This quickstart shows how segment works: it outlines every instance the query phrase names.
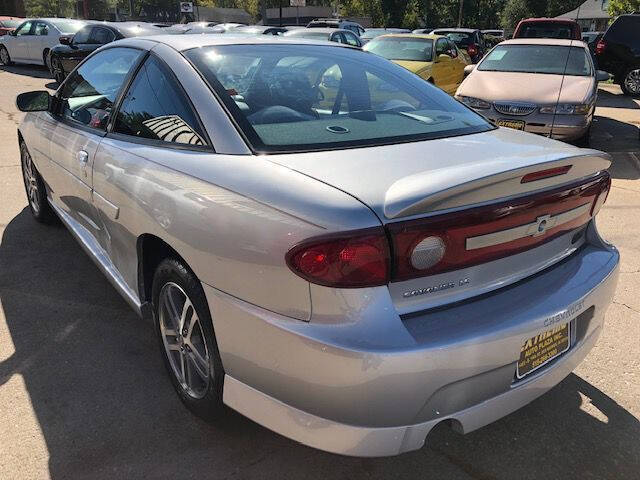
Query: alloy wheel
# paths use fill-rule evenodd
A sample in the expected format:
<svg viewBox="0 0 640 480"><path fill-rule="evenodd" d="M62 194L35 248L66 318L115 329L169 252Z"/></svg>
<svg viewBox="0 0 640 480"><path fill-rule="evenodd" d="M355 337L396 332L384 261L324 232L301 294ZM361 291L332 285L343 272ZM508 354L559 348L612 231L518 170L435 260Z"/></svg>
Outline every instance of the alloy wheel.
<svg viewBox="0 0 640 480"><path fill-rule="evenodd" d="M167 282L159 293L158 305L159 325L165 352L171 366L171 370L178 382L187 394L193 398L199 399L205 396L209 385L211 372L209 355L202 326L198 315L190 299L181 287L175 283Z"/></svg>
<svg viewBox="0 0 640 480"><path fill-rule="evenodd" d="M7 65L8 65L9 61L10 61L8 52L5 47L1 47L3 48L0 48L0 64Z"/></svg>
<svg viewBox="0 0 640 480"><path fill-rule="evenodd" d="M624 82L626 89L631 93L635 95L640 94L640 69L635 69L629 71L625 77Z"/></svg>
<svg viewBox="0 0 640 480"><path fill-rule="evenodd" d="M23 154L22 168L23 172L23 177L29 202L32 209L36 215L39 213L40 209L39 190L36 171L29 153L25 151Z"/></svg>

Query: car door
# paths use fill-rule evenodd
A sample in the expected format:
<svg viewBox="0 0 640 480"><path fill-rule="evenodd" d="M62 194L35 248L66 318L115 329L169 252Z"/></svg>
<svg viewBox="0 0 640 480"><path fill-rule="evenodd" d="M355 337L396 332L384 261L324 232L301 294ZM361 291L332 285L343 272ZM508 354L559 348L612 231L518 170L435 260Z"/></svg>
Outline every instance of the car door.
<svg viewBox="0 0 640 480"><path fill-rule="evenodd" d="M79 62L87 56L86 50L90 49L90 37L93 27L91 26L85 26L74 35L68 50L61 57L61 62L65 72L70 72L77 66Z"/></svg>
<svg viewBox="0 0 640 480"><path fill-rule="evenodd" d="M99 144L106 132L106 128L117 98L127 79L142 55L142 50L124 47L105 49L93 56L69 76L58 93L54 102L54 113L58 122L49 142L49 156L57 168L57 173L54 177L53 198L55 204L97 237L97 227L94 221L95 211L92 207L92 169L94 156Z"/></svg>
<svg viewBox="0 0 640 480"><path fill-rule="evenodd" d="M135 249L135 239L128 236L126 225L136 221L135 209L128 206L134 201L163 227L169 231L180 228L181 219L177 217L179 206L166 199L181 196L170 178L150 168L149 159L172 158L193 154L199 156L205 151L211 151L208 140L196 111L176 76L162 60L151 53L140 68L123 98L122 102L109 127L109 132L100 144L95 158L93 174L94 184L94 204L98 214L97 222L100 226L100 243L124 279L130 284L137 280L137 263L131 261L130 255Z"/></svg>
<svg viewBox="0 0 640 480"><path fill-rule="evenodd" d="M33 30L33 34L28 42L28 58L31 63L46 64L43 54L44 50L47 48L49 41L48 37L50 33L55 32L55 29L43 21L36 21Z"/></svg>
<svg viewBox="0 0 640 480"><path fill-rule="evenodd" d="M451 93L452 88L453 88L451 59L449 53L449 41L445 38L440 38L436 40L435 51L436 54L434 59L433 70L433 77L435 85L449 93Z"/></svg>
<svg viewBox="0 0 640 480"><path fill-rule="evenodd" d="M11 59L15 61L27 61L29 57L28 50L29 39L32 37L32 33L34 22L30 21L26 21L16 29L15 36L10 37L10 41L8 41L4 44L7 46Z"/></svg>

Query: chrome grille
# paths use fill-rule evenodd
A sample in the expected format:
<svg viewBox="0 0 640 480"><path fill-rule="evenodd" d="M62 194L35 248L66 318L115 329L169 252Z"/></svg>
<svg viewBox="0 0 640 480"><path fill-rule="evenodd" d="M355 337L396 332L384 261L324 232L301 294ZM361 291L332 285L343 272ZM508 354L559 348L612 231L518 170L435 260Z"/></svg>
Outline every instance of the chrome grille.
<svg viewBox="0 0 640 480"><path fill-rule="evenodd" d="M525 103L503 102L494 102L494 108L500 113L507 115L523 116L531 113L538 108L536 104Z"/></svg>

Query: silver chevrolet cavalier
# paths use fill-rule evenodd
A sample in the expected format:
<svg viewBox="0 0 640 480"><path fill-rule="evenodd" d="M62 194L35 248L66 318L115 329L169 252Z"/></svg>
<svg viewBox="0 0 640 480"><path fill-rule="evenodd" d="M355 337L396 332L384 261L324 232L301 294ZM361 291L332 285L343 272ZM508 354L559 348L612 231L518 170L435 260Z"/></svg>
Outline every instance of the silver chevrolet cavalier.
<svg viewBox="0 0 640 480"><path fill-rule="evenodd" d="M609 157L602 152L578 148L532 134L494 127L478 114L406 70L372 54L326 41L225 36L161 36L121 40L98 50L77 67L55 93L31 92L18 96L17 104L26 114L18 133L25 186L33 218L45 223L59 218L136 312L155 322L160 350L179 398L196 414L211 419L223 414L225 404L268 428L312 447L347 455L383 457L421 448L432 427L445 420L463 433L477 429L525 405L557 384L576 367L597 341L616 286L620 254L597 234L595 218L610 190Z"/></svg>

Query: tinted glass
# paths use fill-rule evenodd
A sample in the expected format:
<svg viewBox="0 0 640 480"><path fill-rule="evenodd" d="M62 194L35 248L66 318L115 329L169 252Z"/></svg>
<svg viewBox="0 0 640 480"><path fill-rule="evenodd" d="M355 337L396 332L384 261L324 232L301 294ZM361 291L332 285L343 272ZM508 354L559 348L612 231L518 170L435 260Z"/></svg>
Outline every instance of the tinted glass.
<svg viewBox="0 0 640 480"><path fill-rule="evenodd" d="M443 137L488 130L492 128L483 118L409 71L382 58L353 49L344 49L315 45L272 45L231 45L190 49L185 54L217 92L256 150L270 152L278 151L313 150L360 145L376 145Z"/></svg>
<svg viewBox="0 0 640 480"><path fill-rule="evenodd" d="M413 38L409 37L378 37L366 44L363 49L391 60L406 61L432 61L433 40L417 37Z"/></svg>
<svg viewBox="0 0 640 480"><path fill-rule="evenodd" d="M113 105L120 90L129 72L136 63L142 51L126 48L113 48L101 52L90 58L75 71L66 81L60 94L61 113L64 117L76 122L99 129L105 129L112 111Z"/></svg>
<svg viewBox="0 0 640 480"><path fill-rule="evenodd" d="M84 23L76 21L68 20L54 20L50 22L62 33L75 33L83 27Z"/></svg>
<svg viewBox="0 0 640 480"><path fill-rule="evenodd" d="M87 26L83 28L76 33L73 38L73 42L77 44L85 44L89 42L89 39L92 28Z"/></svg>
<svg viewBox="0 0 640 480"><path fill-rule="evenodd" d="M638 33L640 30L640 15L635 15L631 16L621 16L614 22L606 33L606 39L609 41L619 42L625 44L631 44L640 47L640 36Z"/></svg>
<svg viewBox="0 0 640 480"><path fill-rule="evenodd" d="M520 38L544 38L567 39L573 38L572 29L570 25L551 22L548 23L544 22L536 22L534 23L526 24L521 27L517 37Z"/></svg>
<svg viewBox="0 0 640 480"><path fill-rule="evenodd" d="M48 35L49 29L49 28L45 23L41 22L37 22L35 26L34 33L36 35L40 36L44 36Z"/></svg>
<svg viewBox="0 0 640 480"><path fill-rule="evenodd" d="M113 33L108 29L100 27L95 27L92 31L90 39L91 43L102 45L113 41L115 37Z"/></svg>
<svg viewBox="0 0 640 480"><path fill-rule="evenodd" d="M356 35L350 32L343 32L344 38L346 39L346 43L352 46L360 46L360 43Z"/></svg>
<svg viewBox="0 0 640 480"><path fill-rule="evenodd" d="M19 36L26 35L30 34L31 27L33 23L29 21L24 23L21 27L16 30L16 35Z"/></svg>
<svg viewBox="0 0 640 480"><path fill-rule="evenodd" d="M460 48L466 49L469 45L475 42L473 33L443 31L439 30L432 33L439 35L445 35L451 40Z"/></svg>
<svg viewBox="0 0 640 480"><path fill-rule="evenodd" d="M190 103L182 89L168 70L159 60L152 56L146 60L138 73L124 99L117 116L114 128L115 132L143 138L174 143L204 146L205 142L195 114L191 108Z"/></svg>
<svg viewBox="0 0 640 480"><path fill-rule="evenodd" d="M578 76L589 76L592 72L590 60L584 49L580 47L571 47L544 45L497 45L478 66L478 70L488 71L518 72L552 74L562 74Z"/></svg>

